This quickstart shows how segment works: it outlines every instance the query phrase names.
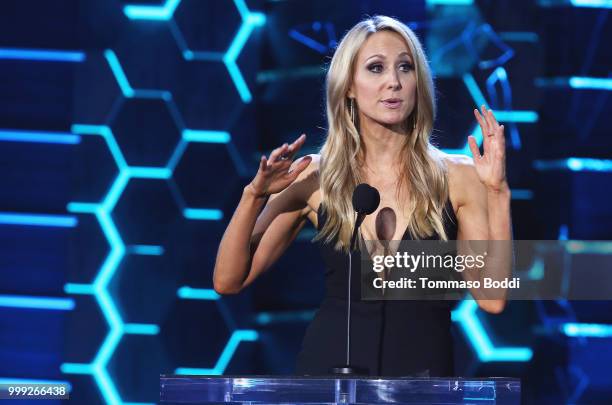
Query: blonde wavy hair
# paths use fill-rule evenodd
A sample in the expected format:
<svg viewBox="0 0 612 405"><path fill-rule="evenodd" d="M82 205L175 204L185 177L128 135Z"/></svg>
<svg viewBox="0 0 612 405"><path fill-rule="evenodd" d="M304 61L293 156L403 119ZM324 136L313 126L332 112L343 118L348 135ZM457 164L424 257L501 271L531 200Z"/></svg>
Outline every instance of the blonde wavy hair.
<svg viewBox="0 0 612 405"><path fill-rule="evenodd" d="M337 236L336 249L348 251L355 215L352 205L352 194L355 186L362 182L362 169L365 151L359 132L359 123L352 120L347 93L352 83L355 62L360 49L369 36L380 31L392 31L402 36L412 55L416 76L416 102L412 113L406 118L405 127L412 129L403 145L402 162L403 169L400 174L397 196L409 216L408 230L413 239L424 239L437 233L441 239L447 240L443 219L448 193L447 169L441 152L430 143L436 109L434 95L434 86L430 69L419 40L411 29L396 19L385 16L374 16L358 23L348 31L336 48L326 76L326 107L328 126L327 137L320 151L321 157L319 172L322 197L322 207L326 216L326 222L315 239L331 243ZM410 191L407 201L402 201L400 191L407 185ZM355 120L358 121L357 107L355 102Z"/></svg>

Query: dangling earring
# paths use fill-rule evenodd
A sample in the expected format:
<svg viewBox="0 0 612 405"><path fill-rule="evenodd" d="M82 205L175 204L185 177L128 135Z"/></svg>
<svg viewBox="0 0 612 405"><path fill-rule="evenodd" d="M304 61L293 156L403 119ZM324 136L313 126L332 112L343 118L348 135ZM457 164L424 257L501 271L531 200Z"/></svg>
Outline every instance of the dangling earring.
<svg viewBox="0 0 612 405"><path fill-rule="evenodd" d="M349 106L350 111L350 115L352 123L355 125L354 108L354 100L353 98L349 98L350 108Z"/></svg>

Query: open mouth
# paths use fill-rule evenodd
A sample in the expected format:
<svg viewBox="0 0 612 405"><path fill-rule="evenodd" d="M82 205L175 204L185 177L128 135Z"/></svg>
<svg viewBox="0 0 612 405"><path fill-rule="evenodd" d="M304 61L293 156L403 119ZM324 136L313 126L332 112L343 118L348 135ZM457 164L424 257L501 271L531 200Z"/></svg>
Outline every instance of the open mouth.
<svg viewBox="0 0 612 405"><path fill-rule="evenodd" d="M396 109L400 107L402 103L402 100L398 99L386 99L388 100L383 100L382 102L385 107L392 109Z"/></svg>

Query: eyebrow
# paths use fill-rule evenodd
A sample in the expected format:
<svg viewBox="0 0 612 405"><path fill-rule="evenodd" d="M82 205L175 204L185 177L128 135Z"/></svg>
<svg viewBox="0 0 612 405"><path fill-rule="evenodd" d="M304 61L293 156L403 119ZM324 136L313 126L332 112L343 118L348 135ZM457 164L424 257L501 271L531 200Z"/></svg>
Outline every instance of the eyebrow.
<svg viewBox="0 0 612 405"><path fill-rule="evenodd" d="M384 55L380 54L374 54L367 58L366 61L375 57L379 57L383 59L387 59L386 58ZM400 56L405 55L410 57L408 58L411 58L410 54L406 51L405 51L401 52L401 53L397 55Z"/></svg>

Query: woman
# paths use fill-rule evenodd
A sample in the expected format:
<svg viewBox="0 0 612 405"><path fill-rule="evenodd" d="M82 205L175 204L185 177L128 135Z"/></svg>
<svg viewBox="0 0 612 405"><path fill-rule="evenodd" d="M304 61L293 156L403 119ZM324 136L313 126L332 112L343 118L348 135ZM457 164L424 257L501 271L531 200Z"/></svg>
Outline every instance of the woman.
<svg viewBox="0 0 612 405"><path fill-rule="evenodd" d="M244 192L220 244L214 274L214 287L219 294L236 294L249 285L279 258L309 219L318 230L317 239L327 265L325 299L307 331L297 365L298 374L327 374L330 368L344 363L346 314L346 267L351 231L355 220L351 202L352 192L357 184L365 182L379 190L381 198L379 208L365 219L359 230L364 240L438 239L449 240L511 240L510 193L505 176L505 152L504 129L484 106L474 112L484 134L484 156L480 153L474 137L467 138L474 158L444 154L429 143L435 115L434 89L430 70L419 40L409 28L393 18L377 16L358 23L345 36L337 48L328 71L326 83L328 134L320 153L292 161L305 141L305 135L272 151L269 157L262 156L257 174ZM365 370L371 375L389 376L410 375L448 376L453 374L453 358L450 328L450 306L448 302L402 301L360 301L360 285L355 281L351 286L353 304L352 327L352 365ZM504 309L505 299L478 299L479 306L488 313L499 313ZM358 252L352 252L354 266L359 266Z"/></svg>

